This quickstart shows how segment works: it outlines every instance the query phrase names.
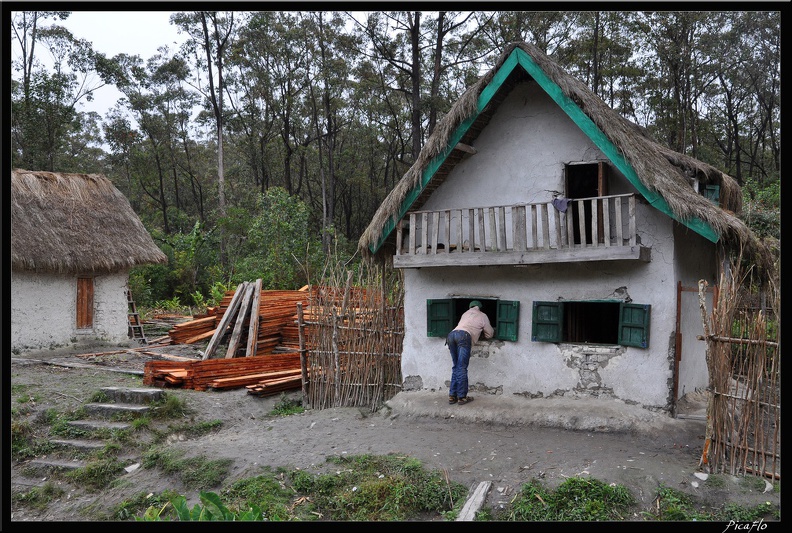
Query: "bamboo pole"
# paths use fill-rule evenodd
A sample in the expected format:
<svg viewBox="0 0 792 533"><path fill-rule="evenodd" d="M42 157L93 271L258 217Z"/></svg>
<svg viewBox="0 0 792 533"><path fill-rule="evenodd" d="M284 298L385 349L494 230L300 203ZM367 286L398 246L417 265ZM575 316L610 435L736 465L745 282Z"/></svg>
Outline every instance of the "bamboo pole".
<svg viewBox="0 0 792 533"><path fill-rule="evenodd" d="M707 411L706 409L707 416L704 447L702 454L700 458L699 467L703 465L709 466L708 454L713 432L712 418L713 410L713 394L708 395ZM699 288L699 302L703 328L704 328L705 337L709 337L709 330L706 312L705 292L708 284L705 280L699 280L698 284ZM709 343L705 343L705 358L709 374L709 390L714 391L713 372L712 357Z"/></svg>
<svg viewBox="0 0 792 533"><path fill-rule="evenodd" d="M299 347L301 371L301 379L302 401L303 407L309 406L309 400L307 392L307 358L305 346L305 325L303 319L303 311L302 302L297 302L297 309L298 332L299 340Z"/></svg>

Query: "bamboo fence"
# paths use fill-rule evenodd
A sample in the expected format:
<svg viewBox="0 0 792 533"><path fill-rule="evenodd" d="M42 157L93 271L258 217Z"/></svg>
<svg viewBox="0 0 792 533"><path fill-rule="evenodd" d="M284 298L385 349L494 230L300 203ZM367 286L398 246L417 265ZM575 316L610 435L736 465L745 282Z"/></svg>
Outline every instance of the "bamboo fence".
<svg viewBox="0 0 792 533"><path fill-rule="evenodd" d="M707 362L710 379L707 413L707 432L700 464L707 467L711 473L728 473L732 475L756 475L780 481L781 449L780 298L777 290L772 291L771 306L757 309L743 307L745 281L736 273L731 279L721 278L719 296L707 320L704 304L705 281L699 282L699 288Z"/></svg>
<svg viewBox="0 0 792 533"><path fill-rule="evenodd" d="M356 280L352 271L332 272L324 277L326 281L322 290L311 294L307 312L298 306L298 324L300 335L300 350L303 360L303 387L304 401L314 409L337 407L368 407L372 413L401 389L401 355L404 330L402 285L399 279L400 272L373 266L361 266Z"/></svg>

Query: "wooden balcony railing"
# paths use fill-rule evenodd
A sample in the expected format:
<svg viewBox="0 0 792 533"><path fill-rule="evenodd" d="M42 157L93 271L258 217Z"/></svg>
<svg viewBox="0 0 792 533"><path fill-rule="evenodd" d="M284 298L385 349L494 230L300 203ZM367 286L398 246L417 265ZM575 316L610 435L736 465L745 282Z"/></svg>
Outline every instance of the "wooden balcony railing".
<svg viewBox="0 0 792 533"><path fill-rule="evenodd" d="M528 264L590 260L628 259L649 260L649 250L640 246L636 231L635 194L625 194L587 198L557 199L553 202L411 212L397 224L397 252L393 262L395 267L458 265L506 264Z"/></svg>

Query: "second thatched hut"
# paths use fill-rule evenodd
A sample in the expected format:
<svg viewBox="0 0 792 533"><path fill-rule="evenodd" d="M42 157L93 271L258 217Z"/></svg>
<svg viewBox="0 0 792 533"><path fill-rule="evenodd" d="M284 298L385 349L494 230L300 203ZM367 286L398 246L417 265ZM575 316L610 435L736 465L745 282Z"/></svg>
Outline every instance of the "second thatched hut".
<svg viewBox="0 0 792 533"><path fill-rule="evenodd" d="M92 339L113 342L129 340L128 305L127 295L129 270L137 265L165 263L168 259L156 245L125 197L106 176L98 174L58 173L14 169L11 177L11 348L14 353L33 349L50 348Z"/></svg>

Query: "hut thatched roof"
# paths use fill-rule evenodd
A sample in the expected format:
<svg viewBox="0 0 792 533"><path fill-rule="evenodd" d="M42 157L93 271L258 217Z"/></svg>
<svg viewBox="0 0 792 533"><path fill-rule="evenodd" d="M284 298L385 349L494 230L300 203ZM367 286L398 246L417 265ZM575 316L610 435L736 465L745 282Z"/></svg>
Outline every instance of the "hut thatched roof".
<svg viewBox="0 0 792 533"><path fill-rule="evenodd" d="M493 68L467 89L440 122L411 167L384 200L359 240L359 248L364 255L376 253L406 211L418 209L461 159L460 151L452 149L457 142L471 144L509 91L519 81L535 79L579 125L593 122L593 127L582 128L651 204L707 238L755 259L760 267L772 270L772 259L766 248L736 214L742 209L742 197L740 187L734 179L711 165L671 150L652 140L643 129L621 116L581 82L566 72L538 48L530 43L513 43L502 52ZM693 178L704 184L720 185L720 207L692 189Z"/></svg>
<svg viewBox="0 0 792 533"><path fill-rule="evenodd" d="M19 271L70 273L94 272L107 273L145 264L167 263L167 257L156 245L125 197L105 176L97 174L55 173L14 169L11 178L11 247L12 269Z"/></svg>

